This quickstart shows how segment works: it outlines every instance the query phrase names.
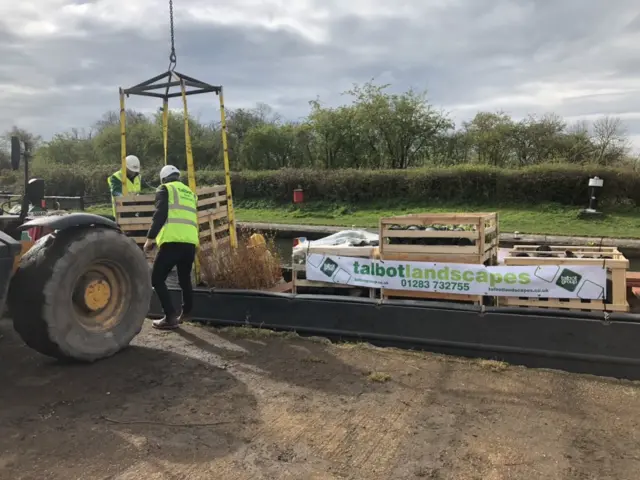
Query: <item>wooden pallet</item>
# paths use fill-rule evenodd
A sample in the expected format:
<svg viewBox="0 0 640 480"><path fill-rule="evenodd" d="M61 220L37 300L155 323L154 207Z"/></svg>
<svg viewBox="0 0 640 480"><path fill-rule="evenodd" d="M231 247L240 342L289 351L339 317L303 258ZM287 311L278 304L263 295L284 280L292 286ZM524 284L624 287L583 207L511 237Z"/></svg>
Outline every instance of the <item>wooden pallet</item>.
<svg viewBox="0 0 640 480"><path fill-rule="evenodd" d="M627 271L630 263L616 247L586 247L564 246L542 247L534 245L520 245L511 249L508 256L504 258L504 264L516 266L535 265L550 265L603 266L607 269L607 298L603 300L509 297L498 297L498 305L503 306L510 306L544 308L595 311L599 310L628 312L629 308L627 297ZM566 252L572 252L569 257ZM542 251L537 249L546 248Z"/></svg>
<svg viewBox="0 0 640 480"><path fill-rule="evenodd" d="M499 226L498 213L491 213L455 213L435 214L425 213L384 218L380 220L379 232L380 238L380 257L385 260L403 260L445 263L496 265L498 260ZM483 303L483 297L478 295L423 292L383 289L381 298L409 298L431 300L440 300L479 304ZM450 230L426 230L422 229L433 225L446 226ZM472 226L474 230L452 230L458 226ZM418 227L411 230L401 229L397 227Z"/></svg>
<svg viewBox="0 0 640 480"><path fill-rule="evenodd" d="M229 242L230 229L228 207L226 196L226 186L217 186L197 187L198 205L198 216L199 220L201 249L214 249ZM146 234L151 225L152 216L155 210L155 194L148 195L129 195L116 198L116 221L125 234L130 237L141 247L146 240Z"/></svg>

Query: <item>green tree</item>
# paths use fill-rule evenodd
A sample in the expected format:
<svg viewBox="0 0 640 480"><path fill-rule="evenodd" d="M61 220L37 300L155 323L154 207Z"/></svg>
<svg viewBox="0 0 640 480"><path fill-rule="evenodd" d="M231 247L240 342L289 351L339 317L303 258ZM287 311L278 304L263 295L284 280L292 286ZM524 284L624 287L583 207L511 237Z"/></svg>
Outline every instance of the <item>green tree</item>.
<svg viewBox="0 0 640 480"><path fill-rule="evenodd" d="M411 90L401 94L390 94L385 91L390 85L375 86L371 81L361 86L355 85L348 93L353 97L358 114L357 121L364 129L362 136L366 137L371 150L387 160L382 163L394 169L404 169L420 165L423 159L430 160L436 152L440 138L453 127L453 123L442 113L429 104L425 92L417 93Z"/></svg>
<svg viewBox="0 0 640 480"><path fill-rule="evenodd" d="M513 158L512 142L515 126L512 118L503 112L478 112L470 122L465 122L464 125L465 132L468 137L478 161L482 163L494 166L503 167L508 166L511 162Z"/></svg>
<svg viewBox="0 0 640 480"><path fill-rule="evenodd" d="M478 163L499 167L522 167L549 162L566 162L574 164L596 163L605 166L635 166L637 159L630 156L630 147L625 127L619 118L603 117L590 124L584 122L568 126L562 118L552 114L515 120L503 112L479 112L458 129L445 114L430 103L426 94L411 90L401 93L391 93L388 85L377 85L371 81L343 93L349 100L343 105L327 106L318 99L311 101L308 117L298 122L286 122L266 104L259 104L252 108L229 109L227 113L228 149L232 168L258 170L283 168L366 169L405 169L423 166L441 166ZM63 165L116 168L120 161L120 117L118 111L108 111L91 127L59 133L46 142L29 132L16 127L0 137L0 169L9 166L9 138L12 133L30 141L36 149L34 166ZM162 165L164 156L161 109L150 115L126 110L127 151L140 157L144 171L152 171ZM203 122L191 116L189 122L194 161L197 169L222 169L223 161L220 121ZM168 119L168 162L180 168L186 168L184 117L180 112L170 111Z"/></svg>

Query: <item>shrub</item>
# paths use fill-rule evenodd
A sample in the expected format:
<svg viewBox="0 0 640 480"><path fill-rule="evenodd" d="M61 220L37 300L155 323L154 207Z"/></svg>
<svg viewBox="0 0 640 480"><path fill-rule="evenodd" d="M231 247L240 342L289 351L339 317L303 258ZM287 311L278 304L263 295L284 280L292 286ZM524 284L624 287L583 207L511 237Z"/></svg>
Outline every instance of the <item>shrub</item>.
<svg viewBox="0 0 640 480"><path fill-rule="evenodd" d="M249 242L239 241L236 250L225 247L215 249L201 250L199 254L202 278L209 287L220 288L262 290L274 287L282 278L281 260L277 252L273 238L268 238L264 244L250 245Z"/></svg>
<svg viewBox="0 0 640 480"><path fill-rule="evenodd" d="M255 200L290 203L294 188L302 187L308 200L351 204L394 201L428 204L440 202L474 204L534 204L551 202L568 205L585 205L588 199L588 178L595 175L603 178L605 182L601 198L608 204L640 205L640 174L624 169L559 165L544 165L522 169L512 170L467 165L458 167L411 170L333 170L285 169L276 171L240 172L232 174L233 195L236 200ZM33 175L46 179L46 195L98 197L108 198L107 177L115 168L86 169L63 166L34 169ZM223 184L224 172L204 170L197 172L196 178L199 185ZM22 181L16 172L0 172L0 189L20 190ZM157 173L142 170L144 179L153 185L158 184Z"/></svg>

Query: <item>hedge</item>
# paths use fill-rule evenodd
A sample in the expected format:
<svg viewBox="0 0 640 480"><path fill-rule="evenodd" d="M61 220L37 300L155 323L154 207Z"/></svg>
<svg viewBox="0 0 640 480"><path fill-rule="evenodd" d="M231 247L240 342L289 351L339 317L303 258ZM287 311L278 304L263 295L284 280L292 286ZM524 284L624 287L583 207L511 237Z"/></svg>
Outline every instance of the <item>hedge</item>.
<svg viewBox="0 0 640 480"><path fill-rule="evenodd" d="M588 178L595 175L605 179L602 197L607 204L640 205L640 175L630 170L552 165L513 170L467 166L462 167L412 170L333 170L299 170L287 169L275 171L241 172L231 174L235 200L262 200L285 203L291 202L293 190L300 186L305 190L305 199L357 204L386 201L397 201L426 204L441 202L451 202L471 204L522 204L553 203L582 206L588 201ZM107 177L114 169L99 167L89 170L78 168L58 167L34 169L33 175L46 179L46 195L97 197L108 198ZM0 190L19 189L22 181L19 172L0 171ZM224 183L224 173L219 171L198 171L197 182L200 186ZM142 172L148 182L157 185L157 172Z"/></svg>

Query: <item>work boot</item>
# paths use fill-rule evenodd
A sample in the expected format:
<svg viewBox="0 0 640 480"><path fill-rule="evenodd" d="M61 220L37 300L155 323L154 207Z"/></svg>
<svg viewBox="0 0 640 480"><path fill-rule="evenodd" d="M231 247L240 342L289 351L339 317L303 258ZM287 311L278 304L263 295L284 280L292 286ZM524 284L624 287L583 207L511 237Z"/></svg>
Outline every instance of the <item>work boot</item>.
<svg viewBox="0 0 640 480"><path fill-rule="evenodd" d="M185 322L189 322L192 321L192 317L190 313L186 313L182 312L178 318L179 325Z"/></svg>
<svg viewBox="0 0 640 480"><path fill-rule="evenodd" d="M172 330L178 328L180 324L177 317L174 315L170 316L166 316L159 320L152 321L152 327L161 330Z"/></svg>

